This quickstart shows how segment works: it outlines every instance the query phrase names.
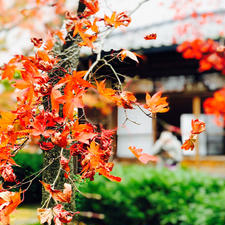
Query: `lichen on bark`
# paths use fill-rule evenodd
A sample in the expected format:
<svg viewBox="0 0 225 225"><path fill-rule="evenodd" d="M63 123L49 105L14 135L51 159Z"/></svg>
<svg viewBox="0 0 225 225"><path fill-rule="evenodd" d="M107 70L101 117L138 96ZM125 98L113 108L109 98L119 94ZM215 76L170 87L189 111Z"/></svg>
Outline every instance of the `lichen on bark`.
<svg viewBox="0 0 225 225"><path fill-rule="evenodd" d="M64 76L67 72L71 72L72 70L76 70L79 62L80 48L78 44L80 41L80 36L73 37L71 31L67 35L64 45L62 45L61 50L57 45L57 57L59 61L52 71L48 73L50 83L53 86L58 82L59 78ZM43 169L47 166L49 166L43 171L42 176L42 180L48 184L52 184L55 180L58 172L60 168L60 153L61 149L59 146L55 146L54 148L48 151L44 151ZM71 180L73 180L77 172L78 168L74 168L78 166L77 159L72 158L69 163L70 169L70 179L66 179L64 176L65 171L61 170L54 187L56 189L64 189L64 183L71 183ZM75 205L75 201L76 189L75 191L72 184L73 193L72 194L71 203L64 204L64 209L71 211L76 211ZM43 105L45 110L51 108L50 97L48 94L43 100ZM49 193L47 193L42 187L42 205L47 201L49 197ZM63 154L66 158L69 158L70 154L68 150L64 149ZM78 13L84 10L84 5L79 2ZM55 203L52 198L49 202L48 207L54 207Z"/></svg>

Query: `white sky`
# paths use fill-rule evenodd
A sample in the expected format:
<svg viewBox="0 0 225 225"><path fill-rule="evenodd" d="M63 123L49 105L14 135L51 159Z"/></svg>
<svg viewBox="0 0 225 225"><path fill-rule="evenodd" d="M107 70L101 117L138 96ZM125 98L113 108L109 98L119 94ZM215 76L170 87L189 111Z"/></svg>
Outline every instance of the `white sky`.
<svg viewBox="0 0 225 225"><path fill-rule="evenodd" d="M104 48L105 50L125 48L132 48L137 49L142 47L147 48L151 46L171 45L174 35L177 31L177 27L178 23L157 27L149 28L135 32L127 32L127 31L151 25L157 23L173 19L174 15L174 10L168 8L171 3L172 2L176 1L176 5L181 9L181 13L189 14L194 9L198 12L205 12L225 9L225 0L194 0L194 6L188 5L190 1L184 0L150 0L142 5L132 16L132 22L128 28L120 28L114 32L114 34L120 32L120 36L114 36L106 41ZM30 42L30 33L27 31L22 31L16 28L7 35L6 44L7 51L2 51L0 45L0 65L7 62L14 54L22 54L27 49L31 48L33 46ZM127 11L131 11L143 0L100 0L101 6L108 15L114 10L118 12ZM219 30L224 29L224 25L213 25L209 24L208 26L204 26L202 34L214 38L218 37ZM146 41L142 38L148 33L157 33L157 40L151 41ZM180 37L179 35L175 35L178 43L190 37ZM194 23L194 21L190 19L189 23ZM0 40L3 34L0 32ZM201 2L201 6L197 4Z"/></svg>

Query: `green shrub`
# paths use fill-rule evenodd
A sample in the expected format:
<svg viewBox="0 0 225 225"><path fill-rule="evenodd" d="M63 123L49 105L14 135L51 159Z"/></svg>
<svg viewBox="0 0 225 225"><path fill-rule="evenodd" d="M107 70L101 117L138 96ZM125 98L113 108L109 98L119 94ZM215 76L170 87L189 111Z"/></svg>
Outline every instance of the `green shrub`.
<svg viewBox="0 0 225 225"><path fill-rule="evenodd" d="M104 224L111 225L170 225L174 224L179 225L225 225L225 180L211 177L196 171L181 169L174 171L170 171L166 169L157 169L135 165L130 166L119 166L114 170L114 174L123 178L122 183L116 183L109 181L103 177L96 177L95 181L84 184L80 187L81 191L89 193L96 193L102 195L102 200L87 199L80 195L77 205L79 211L90 211L98 213L102 213L105 215ZM95 224L102 224L104 223L91 220L86 220L88 225Z"/></svg>

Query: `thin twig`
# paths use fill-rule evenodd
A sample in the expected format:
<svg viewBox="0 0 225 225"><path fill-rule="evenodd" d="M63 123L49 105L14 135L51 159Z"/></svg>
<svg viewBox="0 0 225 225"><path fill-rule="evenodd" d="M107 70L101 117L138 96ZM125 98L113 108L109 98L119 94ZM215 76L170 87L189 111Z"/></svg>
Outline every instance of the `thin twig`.
<svg viewBox="0 0 225 225"><path fill-rule="evenodd" d="M145 115L151 118L152 118L152 114L151 113L147 113L138 105L136 105Z"/></svg>
<svg viewBox="0 0 225 225"><path fill-rule="evenodd" d="M151 0L144 0L138 4L128 15L130 16L135 12L145 3Z"/></svg>
<svg viewBox="0 0 225 225"><path fill-rule="evenodd" d="M104 61L106 66L110 67L110 68L117 79L121 89L122 91L122 84L117 74L117 73L111 64L109 64L104 58L103 61Z"/></svg>
<svg viewBox="0 0 225 225"><path fill-rule="evenodd" d="M129 121L137 125L141 125L135 121L132 120L128 117L126 109L124 109L125 117L126 117L124 123L123 121L122 125L125 125L126 122Z"/></svg>
<svg viewBox="0 0 225 225"><path fill-rule="evenodd" d="M24 147L24 146L29 139L29 137L26 137L26 138L22 144L12 152L13 157L20 149Z"/></svg>
<svg viewBox="0 0 225 225"><path fill-rule="evenodd" d="M26 184L29 183L29 186L27 187L31 187L30 186L35 179L45 170L56 160L60 157L58 157L56 158L51 160L49 164L40 170L33 174L27 177L21 182L20 183L10 187L9 190L15 188L21 187L21 186ZM33 178L27 181L26 180L31 177L34 176ZM25 190L26 191L28 188L25 189Z"/></svg>

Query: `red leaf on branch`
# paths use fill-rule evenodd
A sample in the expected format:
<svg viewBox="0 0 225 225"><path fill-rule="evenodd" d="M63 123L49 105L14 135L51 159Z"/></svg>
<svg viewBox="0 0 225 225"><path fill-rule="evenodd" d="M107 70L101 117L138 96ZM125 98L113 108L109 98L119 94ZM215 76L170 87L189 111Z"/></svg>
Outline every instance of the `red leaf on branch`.
<svg viewBox="0 0 225 225"><path fill-rule="evenodd" d="M71 120L73 120L74 114L75 109L78 108L83 108L84 106L83 102L82 97L85 92L85 90L84 89L80 89L76 90L75 95L72 90L64 89L64 93L65 95L63 96L65 100L65 103L63 109L63 113L64 117L68 117Z"/></svg>
<svg viewBox="0 0 225 225"><path fill-rule="evenodd" d="M112 102L116 104L116 103L119 99L117 95L116 96L116 91L110 88L106 88L105 85L106 87L105 82L105 80L102 81L98 83L96 80L97 89L98 93L102 96L106 98L106 99L111 101Z"/></svg>
<svg viewBox="0 0 225 225"><path fill-rule="evenodd" d="M99 11L99 4L98 0L82 0L82 1L86 6L85 10L82 15L84 17L88 17L95 14Z"/></svg>
<svg viewBox="0 0 225 225"><path fill-rule="evenodd" d="M108 172L105 168L100 168L95 171L97 172L110 180L114 182L114 181L119 182L121 182L121 178L113 175Z"/></svg>
<svg viewBox="0 0 225 225"><path fill-rule="evenodd" d="M185 140L185 141L181 147L181 149L188 150L190 149L193 150L197 139L196 135L191 135L189 139Z"/></svg>
<svg viewBox="0 0 225 225"><path fill-rule="evenodd" d="M123 12L116 14L116 12L114 11L111 16L112 17L109 17L105 15L104 17L105 25L108 26L112 26L110 27L114 26L116 28L120 26L126 26L126 27L130 24L131 20L131 18L124 12Z"/></svg>
<svg viewBox="0 0 225 225"><path fill-rule="evenodd" d="M133 109L132 103L133 105L137 100L135 96L134 97L133 93L127 91L123 91L122 93L121 91L120 97L117 102L117 105L120 106L121 106L126 109Z"/></svg>
<svg viewBox="0 0 225 225"><path fill-rule="evenodd" d="M39 114L36 118L35 118L33 123L32 124L33 128L31 133L33 136L37 136L42 135L47 138L48 137L56 131L48 129L47 128L47 123L46 119L44 115L44 113Z"/></svg>
<svg viewBox="0 0 225 225"><path fill-rule="evenodd" d="M31 38L31 42L33 43L35 47L40 48L43 43L43 39L41 38L37 38L33 37L35 38Z"/></svg>
<svg viewBox="0 0 225 225"><path fill-rule="evenodd" d="M138 64L139 62L137 58L138 55L135 53L125 49L124 49L117 55L120 56L121 60L121 61L125 61L123 60L127 57L137 62Z"/></svg>
<svg viewBox="0 0 225 225"><path fill-rule="evenodd" d="M68 143L68 138L67 138L70 132L70 130L68 126L65 126L64 130L61 132L57 132L53 133L52 138L51 136L51 141L55 144L61 147L66 148L66 147Z"/></svg>
<svg viewBox="0 0 225 225"><path fill-rule="evenodd" d="M88 153L86 153L84 158L81 163L83 167L82 172L82 178L85 178L85 176L91 175L91 176L95 174L95 172L99 172L99 173L112 181L116 181L119 182L122 180L118 177L116 177L110 174L111 169L112 171L113 163L108 163L104 161L105 155L106 153L100 147L100 145L95 143L95 141L92 141L90 145L90 147L88 147Z"/></svg>
<svg viewBox="0 0 225 225"><path fill-rule="evenodd" d="M90 124L79 124L78 120L76 120L72 128L72 137L76 139L75 140L79 141L86 144L89 144L89 140L91 140L96 136L98 135L94 132L93 126Z"/></svg>
<svg viewBox="0 0 225 225"><path fill-rule="evenodd" d="M59 89L65 84L58 84L56 85L55 85L52 89L50 97L51 98L51 102L52 110L56 112L57 114L59 111L59 105L64 103L66 101L63 98L63 96L60 90L57 89Z"/></svg>
<svg viewBox="0 0 225 225"><path fill-rule="evenodd" d="M53 209L51 208L41 208L37 209L38 218L41 224L48 223L46 224L51 225L52 223L52 219L54 219L54 221L55 225L61 225L66 224L72 221L72 219L74 215L79 213L80 212L71 213L63 209L63 207L61 204L57 204Z"/></svg>
<svg viewBox="0 0 225 225"><path fill-rule="evenodd" d="M2 188L1 187L0 194L0 223L1 221L3 225L8 225L10 224L10 220L9 216L16 208L22 201L21 200L21 196L20 198L21 192L13 192L2 190Z"/></svg>
<svg viewBox="0 0 225 225"><path fill-rule="evenodd" d="M55 145L51 142L40 142L40 147L41 149L46 151L51 150L54 146Z"/></svg>
<svg viewBox="0 0 225 225"><path fill-rule="evenodd" d="M15 175L13 170L12 165L7 163L8 164L4 164L0 166L0 171L1 175L4 180L4 181L9 182L14 182L16 179L16 175Z"/></svg>
<svg viewBox="0 0 225 225"><path fill-rule="evenodd" d="M62 225L66 223L70 223L71 222L74 215L80 213L78 212L73 213L73 214L63 209L63 206L60 204L56 205L53 209L53 212L55 225Z"/></svg>
<svg viewBox="0 0 225 225"><path fill-rule="evenodd" d="M46 224L51 225L53 217L53 213L51 208L38 208L37 211L37 215L39 220L41 224L48 223Z"/></svg>
<svg viewBox="0 0 225 225"><path fill-rule="evenodd" d="M198 120L200 119L195 119L197 120L192 120L192 129L191 133L194 134L199 134L204 131L205 131L205 123L201 121Z"/></svg>
<svg viewBox="0 0 225 225"><path fill-rule="evenodd" d="M159 92L158 92L151 97L147 92L146 95L146 105L145 103L144 108L148 109L151 113L163 113L168 111L169 109L168 102L166 102L167 97L161 97L162 93L160 90Z"/></svg>
<svg viewBox="0 0 225 225"><path fill-rule="evenodd" d="M67 202L69 203L71 201L72 189L71 185L66 183L64 184L64 188L63 192L59 190L52 189L50 184L48 184L42 181L40 181L44 187L47 192L49 192L54 200L62 202Z"/></svg>
<svg viewBox="0 0 225 225"><path fill-rule="evenodd" d="M70 169L69 165L70 159L68 159L63 156L61 156L60 163L62 167L62 169L66 171L66 173L64 173L65 178L68 179L68 178L70 174Z"/></svg>
<svg viewBox="0 0 225 225"><path fill-rule="evenodd" d="M157 38L157 34L156 33L152 33L152 34L147 35L143 38L146 40L153 40Z"/></svg>

